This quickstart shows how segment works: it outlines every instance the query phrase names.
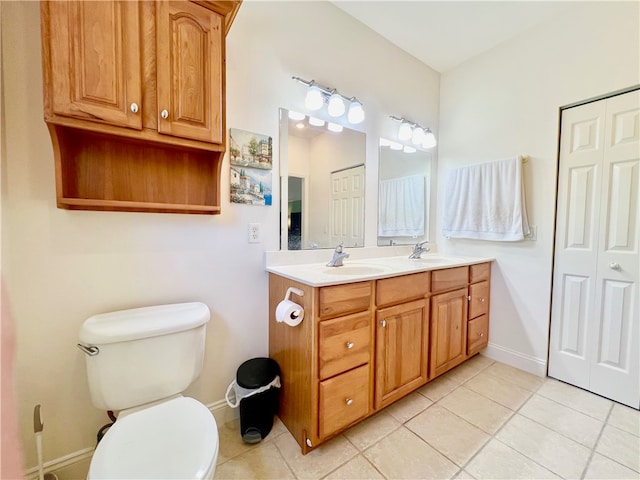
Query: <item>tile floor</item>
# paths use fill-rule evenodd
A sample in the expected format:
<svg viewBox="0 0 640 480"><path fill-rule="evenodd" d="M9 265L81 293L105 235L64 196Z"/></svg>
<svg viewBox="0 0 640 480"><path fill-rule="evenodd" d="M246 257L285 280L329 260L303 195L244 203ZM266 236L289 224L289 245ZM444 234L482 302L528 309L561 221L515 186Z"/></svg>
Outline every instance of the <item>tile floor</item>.
<svg viewBox="0 0 640 480"><path fill-rule="evenodd" d="M579 479L640 479L640 412L550 378L541 378L481 356L477 356L304 456L286 427L277 419L269 436L257 445L245 445L240 438L238 420L220 426L220 449L215 479L440 479L541 479L552 478Z"/></svg>

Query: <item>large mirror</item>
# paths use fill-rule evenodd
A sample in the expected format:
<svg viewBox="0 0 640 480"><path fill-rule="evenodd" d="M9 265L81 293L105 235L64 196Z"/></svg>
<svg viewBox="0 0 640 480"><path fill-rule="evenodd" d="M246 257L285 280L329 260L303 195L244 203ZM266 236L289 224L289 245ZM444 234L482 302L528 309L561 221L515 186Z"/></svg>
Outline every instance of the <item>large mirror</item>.
<svg viewBox="0 0 640 480"><path fill-rule="evenodd" d="M366 137L364 133L284 109L280 109L281 227L281 250L332 248L341 243L346 247L364 247L365 163Z"/></svg>
<svg viewBox="0 0 640 480"><path fill-rule="evenodd" d="M394 142L381 139L380 143L378 195L378 246L391 245L412 244L429 240L429 223L431 172L432 157L430 152L410 147L406 147Z"/></svg>

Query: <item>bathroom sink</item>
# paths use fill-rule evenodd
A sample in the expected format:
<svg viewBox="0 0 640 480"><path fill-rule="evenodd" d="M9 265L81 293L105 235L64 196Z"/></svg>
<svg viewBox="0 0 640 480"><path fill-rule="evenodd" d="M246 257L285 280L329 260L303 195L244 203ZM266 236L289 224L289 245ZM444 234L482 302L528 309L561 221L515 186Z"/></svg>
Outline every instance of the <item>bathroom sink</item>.
<svg viewBox="0 0 640 480"><path fill-rule="evenodd" d="M362 265L344 264L343 266L337 267L326 267L323 271L323 273L331 275L373 275L383 273L390 270L389 268L380 266L366 265Z"/></svg>

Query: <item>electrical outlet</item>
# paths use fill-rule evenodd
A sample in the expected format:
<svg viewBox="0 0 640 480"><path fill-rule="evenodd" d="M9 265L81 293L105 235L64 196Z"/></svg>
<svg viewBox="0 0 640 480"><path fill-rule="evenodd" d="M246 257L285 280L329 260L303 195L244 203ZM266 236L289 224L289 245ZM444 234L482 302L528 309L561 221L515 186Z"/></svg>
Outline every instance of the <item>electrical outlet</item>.
<svg viewBox="0 0 640 480"><path fill-rule="evenodd" d="M248 234L248 242L251 243L260 243L261 241L260 223L249 223Z"/></svg>

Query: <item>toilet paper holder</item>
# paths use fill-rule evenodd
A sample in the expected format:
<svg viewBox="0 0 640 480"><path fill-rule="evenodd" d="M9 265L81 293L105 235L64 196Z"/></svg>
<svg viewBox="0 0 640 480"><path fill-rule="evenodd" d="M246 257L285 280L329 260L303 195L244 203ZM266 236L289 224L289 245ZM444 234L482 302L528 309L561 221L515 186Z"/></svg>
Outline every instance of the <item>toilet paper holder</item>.
<svg viewBox="0 0 640 480"><path fill-rule="evenodd" d="M289 287L286 292L284 300L286 300L284 301L290 300L290 295L293 293L301 297L304 295L304 292L301 290L297 288L293 287Z"/></svg>

